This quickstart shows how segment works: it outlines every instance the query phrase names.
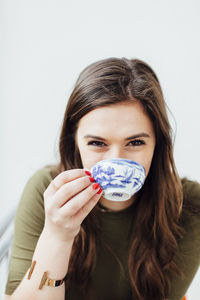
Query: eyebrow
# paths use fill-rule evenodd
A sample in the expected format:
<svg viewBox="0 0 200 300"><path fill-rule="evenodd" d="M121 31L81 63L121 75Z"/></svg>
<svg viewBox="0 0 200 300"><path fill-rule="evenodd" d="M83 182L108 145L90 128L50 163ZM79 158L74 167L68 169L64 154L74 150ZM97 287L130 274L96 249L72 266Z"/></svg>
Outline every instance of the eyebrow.
<svg viewBox="0 0 200 300"><path fill-rule="evenodd" d="M150 135L146 133L142 132L143 133L139 133L126 138L124 139L126 140L130 140L142 137L150 138ZM99 140L106 141L106 139L102 138L102 137L89 134L88 134L84 136L84 139L86 139L90 138Z"/></svg>

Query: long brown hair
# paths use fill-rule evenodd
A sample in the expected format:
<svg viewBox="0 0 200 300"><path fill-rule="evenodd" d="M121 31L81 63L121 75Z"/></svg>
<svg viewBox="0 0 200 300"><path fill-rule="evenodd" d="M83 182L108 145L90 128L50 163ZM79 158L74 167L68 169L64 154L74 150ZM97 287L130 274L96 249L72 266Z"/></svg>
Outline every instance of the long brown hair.
<svg viewBox="0 0 200 300"><path fill-rule="evenodd" d="M173 147L172 132L167 115L166 106L159 81L155 73L148 64L138 59L114 58L109 58L94 63L85 68L79 76L69 99L66 110L60 138L60 171L70 169L83 167L78 150L75 143L75 134L78 122L84 115L96 108L126 101L132 102L139 101L143 106L154 126L156 138L156 144L150 170L143 187L139 192L140 201L137 202L136 229L129 253L129 273L134 299L167 299L170 288L170 273L181 275L173 259L177 250L177 242L181 235L181 229L179 225L179 219L182 208L183 195L181 182L177 173L173 157ZM98 210L96 206L82 223L80 231L75 240L72 251L69 268L70 280L85 289L88 284L91 272L95 265L96 255L96 243L99 229L97 219Z"/></svg>

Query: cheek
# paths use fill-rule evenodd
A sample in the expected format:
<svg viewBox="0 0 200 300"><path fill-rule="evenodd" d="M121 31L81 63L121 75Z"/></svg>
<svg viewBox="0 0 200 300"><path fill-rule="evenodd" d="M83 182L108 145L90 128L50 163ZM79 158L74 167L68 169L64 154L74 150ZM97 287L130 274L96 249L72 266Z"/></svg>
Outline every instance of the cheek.
<svg viewBox="0 0 200 300"><path fill-rule="evenodd" d="M148 175L151 164L151 162L147 161L149 162L145 162L145 165L143 165L145 169L146 175L147 176Z"/></svg>
<svg viewBox="0 0 200 300"><path fill-rule="evenodd" d="M96 153L89 152L87 148L84 145L83 148L80 144L79 151L83 167L84 168L91 169L92 166L97 162L101 160L101 156Z"/></svg>
<svg viewBox="0 0 200 300"><path fill-rule="evenodd" d="M150 156L148 161L146 163L146 177L148 175L151 165L154 153L153 151L151 155L152 156Z"/></svg>
<svg viewBox="0 0 200 300"><path fill-rule="evenodd" d="M154 149L150 150L152 151L144 152L143 154L137 161L145 168L146 176L148 175L151 165L152 159L153 159Z"/></svg>

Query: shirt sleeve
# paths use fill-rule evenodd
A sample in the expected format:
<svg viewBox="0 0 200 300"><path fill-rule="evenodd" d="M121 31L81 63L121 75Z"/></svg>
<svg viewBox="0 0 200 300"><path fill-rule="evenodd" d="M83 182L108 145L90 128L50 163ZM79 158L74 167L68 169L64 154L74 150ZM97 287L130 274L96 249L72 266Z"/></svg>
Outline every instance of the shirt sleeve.
<svg viewBox="0 0 200 300"><path fill-rule="evenodd" d="M15 224L14 235L12 245L11 256L9 266L9 270L7 283L6 287L5 294L11 295L20 283L27 271L31 264L34 251L38 240L41 233L43 229L45 216L44 212L43 195L45 190L51 181L53 179L49 167L44 167L36 172L29 180L26 185L22 194L15 218Z"/></svg>

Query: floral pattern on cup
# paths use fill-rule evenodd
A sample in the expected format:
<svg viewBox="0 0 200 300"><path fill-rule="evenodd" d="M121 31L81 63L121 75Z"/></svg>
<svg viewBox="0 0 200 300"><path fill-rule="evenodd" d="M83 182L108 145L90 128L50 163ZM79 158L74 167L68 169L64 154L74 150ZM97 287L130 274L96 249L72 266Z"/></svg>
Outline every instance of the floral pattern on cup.
<svg viewBox="0 0 200 300"><path fill-rule="evenodd" d="M145 179L145 170L143 166L136 162L131 160L117 158L115 159L103 160L98 162L92 167L91 171L94 178L96 182L98 182L104 191L104 198L115 201L121 201L128 200L134 194L143 186Z"/></svg>

